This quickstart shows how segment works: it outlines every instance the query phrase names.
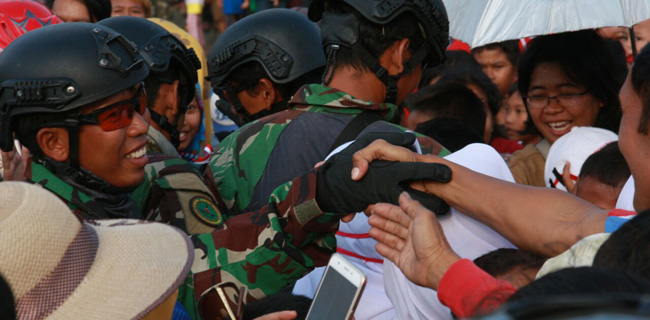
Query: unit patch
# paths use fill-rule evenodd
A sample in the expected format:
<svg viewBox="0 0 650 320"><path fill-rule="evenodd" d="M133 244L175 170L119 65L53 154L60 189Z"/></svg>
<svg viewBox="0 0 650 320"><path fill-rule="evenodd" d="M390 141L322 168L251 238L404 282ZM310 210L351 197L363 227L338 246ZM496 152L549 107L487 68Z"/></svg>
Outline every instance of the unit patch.
<svg viewBox="0 0 650 320"><path fill-rule="evenodd" d="M190 204L191 211L194 216L202 222L208 225L213 227L217 227L221 225L223 221L221 213L217 207L208 199L206 197L198 196L191 199Z"/></svg>

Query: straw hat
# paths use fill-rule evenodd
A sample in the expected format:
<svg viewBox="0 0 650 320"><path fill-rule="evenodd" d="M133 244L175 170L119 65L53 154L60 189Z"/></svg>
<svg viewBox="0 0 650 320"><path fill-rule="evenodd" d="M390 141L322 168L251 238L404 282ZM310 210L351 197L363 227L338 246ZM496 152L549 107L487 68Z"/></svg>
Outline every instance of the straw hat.
<svg viewBox="0 0 650 320"><path fill-rule="evenodd" d="M0 188L0 272L10 284L14 294L19 319L139 319L146 315L173 294L188 274L193 258L190 241L181 231L165 225L134 220L106 220L97 222L81 223L57 197L43 188L19 182L1 182Z"/></svg>

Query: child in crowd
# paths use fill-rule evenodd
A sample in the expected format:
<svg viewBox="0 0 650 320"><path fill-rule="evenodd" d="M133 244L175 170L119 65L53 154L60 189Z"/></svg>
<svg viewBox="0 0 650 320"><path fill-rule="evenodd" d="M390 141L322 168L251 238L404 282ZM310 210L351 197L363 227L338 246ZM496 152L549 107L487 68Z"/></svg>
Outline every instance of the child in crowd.
<svg viewBox="0 0 650 320"><path fill-rule="evenodd" d="M483 71L497 87L504 98L517 77L517 67L520 54L518 40L511 40L502 42L490 44L472 49L472 53L474 57L480 65Z"/></svg>
<svg viewBox="0 0 650 320"><path fill-rule="evenodd" d="M630 170L620 150L617 142L612 142L587 158L582 166L576 188L576 195L604 209L610 210L615 208L616 202L623 187L630 175Z"/></svg>
<svg viewBox="0 0 650 320"><path fill-rule="evenodd" d="M455 118L460 120L467 125L480 134L484 132L486 115L483 102L469 89L463 85L455 82L442 82L435 85L424 88L413 94L407 98L407 104L410 108L410 112L407 123L407 129L414 130L421 123L437 118Z"/></svg>
<svg viewBox="0 0 650 320"><path fill-rule="evenodd" d="M505 126L507 130L508 139L514 140L525 146L525 145L537 143L541 138L538 131L530 119L522 98L520 94L516 83L511 86L507 97L505 100Z"/></svg>

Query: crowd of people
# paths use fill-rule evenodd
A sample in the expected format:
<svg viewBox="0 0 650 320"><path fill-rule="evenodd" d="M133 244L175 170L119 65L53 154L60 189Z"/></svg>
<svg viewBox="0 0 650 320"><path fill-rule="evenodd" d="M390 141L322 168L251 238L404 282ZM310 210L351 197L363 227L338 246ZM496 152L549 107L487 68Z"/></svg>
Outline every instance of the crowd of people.
<svg viewBox="0 0 650 320"><path fill-rule="evenodd" d="M354 314L354 319L444 319L477 317L514 319L583 317L626 318L649 317L650 271L650 167L644 157L650 153L650 48L645 48L647 20L634 26L633 48L627 28L614 26L510 40L472 48L449 36L450 20L442 0L403 1L389 4L379 1L333 0L294 1L222 0L212 4L226 20L215 43L208 43L201 26L202 1L186 1L184 26L153 16L169 2L141 0L55 0L44 3L27 0L0 0L0 147L3 159L0 180L0 319L305 319L330 256L337 251L360 269L369 279Z"/></svg>

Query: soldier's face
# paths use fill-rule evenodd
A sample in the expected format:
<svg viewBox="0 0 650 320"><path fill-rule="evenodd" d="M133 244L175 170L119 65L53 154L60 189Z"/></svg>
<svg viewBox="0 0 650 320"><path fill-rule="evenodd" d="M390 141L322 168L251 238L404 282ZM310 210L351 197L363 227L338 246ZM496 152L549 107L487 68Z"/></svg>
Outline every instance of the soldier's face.
<svg viewBox="0 0 650 320"><path fill-rule="evenodd" d="M125 127L110 131L105 131L98 125L82 125L79 130L79 161L80 165L115 187L127 188L136 186L142 182L145 176L144 168L148 161L145 148L147 140L146 136L148 125L143 116L134 111L132 122ZM85 114L117 102L132 99L138 93L134 90L129 89L115 95L101 102L85 107L81 113Z"/></svg>

